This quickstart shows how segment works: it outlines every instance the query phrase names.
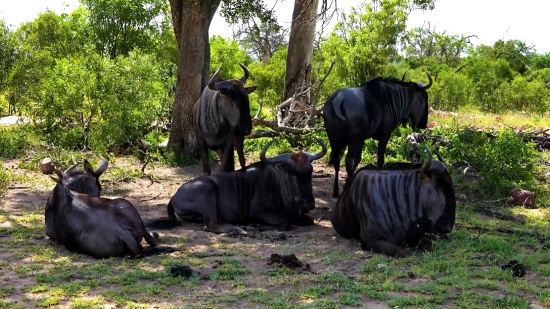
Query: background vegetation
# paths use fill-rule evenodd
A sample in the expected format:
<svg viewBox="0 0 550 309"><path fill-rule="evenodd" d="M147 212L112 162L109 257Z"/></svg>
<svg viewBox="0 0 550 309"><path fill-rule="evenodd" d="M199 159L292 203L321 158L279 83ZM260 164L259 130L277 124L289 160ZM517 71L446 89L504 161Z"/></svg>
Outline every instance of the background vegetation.
<svg viewBox="0 0 550 309"><path fill-rule="evenodd" d="M89 150L106 155L115 151L129 150L138 137L157 145L166 139L170 128L178 50L172 26L168 3L160 0L128 1L85 0L73 13L59 15L51 11L40 13L36 19L11 30L0 20L0 115L25 115L33 120L28 126L0 128L0 155L6 159L22 156L30 149L48 151L52 149ZM316 34L312 64L312 85L324 76L334 61L333 70L312 98L313 104L321 105L326 97L338 88L357 85L376 75L406 75L409 80L426 82L426 71L434 77L434 86L428 90L431 108L442 110L475 113L531 115L530 124L544 124L544 118L550 105L550 54L539 54L524 42L518 40L498 41L491 46L469 44L470 36L436 32L428 26L406 30L408 12L418 7L411 1L393 0L380 2L365 2L361 8L352 8L342 15L334 29ZM222 66L226 77L237 77L242 73L237 63L244 63L252 73L249 83L259 86L251 96L252 114L257 111L259 101L263 102L262 117L271 118L273 109L283 98L287 46L285 30L270 23L241 26L232 40L216 36L210 38L211 50L210 74ZM504 133L487 143L479 133L476 138L455 125L451 132L441 130L441 134L453 136L457 146L446 154L448 162L468 162L489 180L484 191L499 197L518 184L534 188L536 152L512 134ZM396 160L407 159L399 153L408 129L400 129L392 142ZM173 165L197 162L189 158L177 158L169 153L158 157ZM266 138L246 141L246 151L254 152L267 142ZM290 138L278 144L284 151L303 145ZM364 162L369 162L376 144L369 140L365 146Z"/></svg>

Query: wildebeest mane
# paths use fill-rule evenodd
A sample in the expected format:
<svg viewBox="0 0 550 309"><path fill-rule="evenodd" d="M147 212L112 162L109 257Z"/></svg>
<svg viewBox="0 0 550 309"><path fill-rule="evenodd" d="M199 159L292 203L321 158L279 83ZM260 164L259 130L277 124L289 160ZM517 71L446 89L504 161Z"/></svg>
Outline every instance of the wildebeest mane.
<svg viewBox="0 0 550 309"><path fill-rule="evenodd" d="M62 183L57 183L47 202L46 209L50 207L55 207L52 204L52 199L56 200L57 211L52 211L46 212L45 220L53 223L50 225L54 227L55 239L58 243L65 243L68 249L72 250L76 248L72 247L75 240L71 239L72 233L66 233L68 229L60 227L71 226L70 218L67 215L65 208L71 204L76 202L77 203L71 190L79 191L76 189L70 188ZM87 187L84 180L81 179L89 177L80 177L78 180L70 185L76 184L76 187L80 186Z"/></svg>
<svg viewBox="0 0 550 309"><path fill-rule="evenodd" d="M293 199L296 194L288 191L289 189L297 187L297 180L289 173L281 167L281 164L274 164L258 161L247 166L239 171L244 172L257 172L261 177L256 185L262 194L264 194L263 199L267 201L272 205L284 205L284 214L294 215L298 213L299 208Z"/></svg>
<svg viewBox="0 0 550 309"><path fill-rule="evenodd" d="M80 193L89 194L93 186L101 187L97 181L95 181L90 177L80 170L70 171L63 176L63 178L69 180L68 182L63 184L65 188L76 191Z"/></svg>

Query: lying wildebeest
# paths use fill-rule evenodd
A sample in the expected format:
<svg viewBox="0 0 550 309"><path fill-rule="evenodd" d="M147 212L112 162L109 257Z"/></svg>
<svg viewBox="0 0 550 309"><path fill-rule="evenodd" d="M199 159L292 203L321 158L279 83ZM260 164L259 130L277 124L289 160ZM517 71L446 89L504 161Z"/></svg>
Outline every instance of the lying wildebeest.
<svg viewBox="0 0 550 309"><path fill-rule="evenodd" d="M245 235L245 231L235 225L258 224L260 229L269 229L274 226L281 230L289 230L290 224L301 225L314 225L313 219L303 214L315 207L315 202L312 190L312 175L313 169L312 162L321 158L326 154L327 148L323 141L316 140L323 147L319 153L313 154L306 152L285 153L272 158L266 158L266 152L274 140L268 143L262 150L260 154L260 161L249 165L244 168L233 172L199 176L182 185L168 203L167 210L168 217L154 220L144 220L146 226L161 228L169 228L177 225L176 213L183 220L195 222L199 220L205 222L204 230L216 233L235 233Z"/></svg>
<svg viewBox="0 0 550 309"><path fill-rule="evenodd" d="M340 236L349 239L360 239L362 249L387 254L391 256L408 256L412 252L405 248L417 246L425 233L450 233L454 225L456 203L454 185L450 175L443 163L432 158L431 151L427 148L428 158L423 164L403 163L387 164L384 168L379 170L377 166L371 165L357 171L348 189L344 190L332 212L331 221L334 228Z"/></svg>
<svg viewBox="0 0 550 309"><path fill-rule="evenodd" d="M64 245L67 250L89 255L95 258L124 257L125 256L140 257L159 253L180 251L180 249L163 246L158 246L155 238L147 232L139 214L132 204L124 199L109 199L100 197L101 187L99 178L109 165L106 159L102 158L102 165L94 171L88 160L84 160L84 171L76 169L78 163L63 172L56 171L58 178L50 177L57 183L47 201L45 212L46 235L58 244ZM144 249L141 243L143 237L150 246Z"/></svg>
<svg viewBox="0 0 550 309"><path fill-rule="evenodd" d="M347 178L344 188L348 185L361 159L363 146L366 139L371 138L378 141L377 164L380 169L384 164L384 156L388 142L392 133L400 123L404 125L410 121L414 130L426 128L428 119L428 95L426 91L432 86L432 79L428 73L429 84L425 86L421 83L404 82L392 77L385 78L377 77L369 80L358 87L343 88L335 91L326 101L323 108L323 118L330 145L332 150L330 156L329 165L334 166L335 176L333 190L333 197L339 197L338 177L340 165L340 158L347 145L348 151L345 161L347 174Z"/></svg>
<svg viewBox="0 0 550 309"><path fill-rule="evenodd" d="M243 87L249 76L249 71L243 65L239 64L244 71L244 75L239 79L221 81L220 68L213 75L193 108L194 120L194 127L198 141L198 146L205 175L210 175L211 171L208 158L208 150L215 150L220 160L219 173L234 171L234 147L236 148L241 168L245 168L245 161L243 149L244 137L251 133L252 127L248 95L254 91L257 87Z"/></svg>

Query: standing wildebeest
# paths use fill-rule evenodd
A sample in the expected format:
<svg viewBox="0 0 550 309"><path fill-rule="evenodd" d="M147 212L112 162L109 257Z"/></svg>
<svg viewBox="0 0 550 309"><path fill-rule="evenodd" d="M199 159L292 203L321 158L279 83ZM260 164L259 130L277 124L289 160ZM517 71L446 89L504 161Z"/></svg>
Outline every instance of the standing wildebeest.
<svg viewBox="0 0 550 309"><path fill-rule="evenodd" d="M335 176L333 190L333 197L339 197L338 177L340 165L340 157L348 145L348 152L345 159L347 175L347 179L344 188L348 185L354 172L361 160L362 150L365 140L371 138L378 141L377 164L380 169L384 164L384 156L391 134L400 123L404 125L410 121L414 129L423 129L427 127L428 115L428 95L426 91L432 86L432 79L428 73L429 84L425 86L421 82L417 83L400 81L393 77L387 78L376 77L364 83L358 87L343 88L335 91L326 101L323 108L323 120L332 150L330 156L329 165L334 166Z"/></svg>
<svg viewBox="0 0 550 309"><path fill-rule="evenodd" d="M189 221L203 220L205 231L217 233L228 233L247 234L242 229L233 225L262 224L270 226L275 226L280 230L289 230L290 224L303 225L314 225L313 219L303 214L315 207L315 202L312 190L312 175L313 169L312 162L321 158L326 154L327 148L322 141L316 140L322 147L321 152L314 154L306 152L285 153L272 158L266 158L265 154L273 141L272 139L262 150L260 154L260 161L249 165L242 169L233 172L199 176L182 185L170 200L167 207L168 218L144 221L147 226L153 226L157 228L167 228L177 225L176 213L180 218ZM260 229L269 229L269 227L259 226Z"/></svg>
<svg viewBox="0 0 550 309"><path fill-rule="evenodd" d="M100 175L107 169L108 162L102 157L102 165L94 171L88 160L84 160L84 171L76 170L77 163L62 173L56 172L59 178L52 177L57 183L47 201L45 212L46 235L58 244L64 245L67 250L89 255L95 258L124 257L124 256L141 257L148 255L165 252L181 251L173 247L158 246L155 238L147 232L139 214L132 204L124 199L109 199L100 197L101 186L99 180ZM143 237L150 246L144 249L141 243Z"/></svg>
<svg viewBox="0 0 550 309"><path fill-rule="evenodd" d="M252 127L248 95L254 91L257 87L243 87L249 76L249 72L243 65L239 64L244 71L244 75L239 79L221 81L220 68L213 75L193 108L194 118L194 127L198 140L198 146L203 166L204 175L210 175L211 171L208 159L208 150L215 150L220 160L219 172L225 172L234 171L234 144L238 154L241 167L245 168L245 162L243 149L244 137L251 133Z"/></svg>
<svg viewBox="0 0 550 309"><path fill-rule="evenodd" d="M377 166L372 165L359 169L351 181L349 188L345 189L332 212L331 221L334 228L340 236L348 239L352 238L360 240L362 249L387 254L391 256L407 256L412 253L403 247L412 247L417 246L425 233L450 233L454 225L456 203L454 185L450 175L443 163L432 158L431 151L427 148L428 157L424 164L402 163L389 164L379 171Z"/></svg>

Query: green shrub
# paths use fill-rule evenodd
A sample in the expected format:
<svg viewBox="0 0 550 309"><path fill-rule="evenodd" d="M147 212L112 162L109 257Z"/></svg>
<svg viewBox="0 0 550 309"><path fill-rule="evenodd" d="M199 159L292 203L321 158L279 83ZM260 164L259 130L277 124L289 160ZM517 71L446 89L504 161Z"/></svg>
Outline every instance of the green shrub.
<svg viewBox="0 0 550 309"><path fill-rule="evenodd" d="M2 160L0 157L0 201L2 201L7 191L7 190L9 183L9 174L5 172L3 168L2 167Z"/></svg>
<svg viewBox="0 0 550 309"><path fill-rule="evenodd" d="M446 151L445 157L453 162L467 162L478 172L480 177L479 188L487 198L498 198L508 195L510 190L519 187L533 190L535 185L535 163L539 157L532 142L526 143L511 130L507 129L493 133L497 138L489 138L486 133L463 128L449 137L453 146Z"/></svg>
<svg viewBox="0 0 550 309"><path fill-rule="evenodd" d="M0 127L0 157L5 158L14 158L18 156L23 154L29 148L30 144L30 138L32 134L32 128L28 125L17 125L19 126L4 127Z"/></svg>

